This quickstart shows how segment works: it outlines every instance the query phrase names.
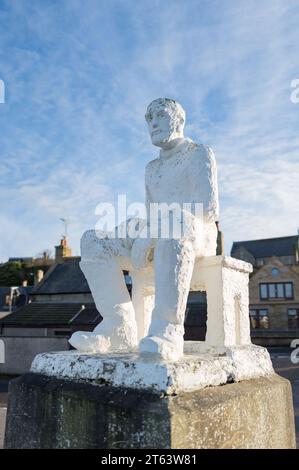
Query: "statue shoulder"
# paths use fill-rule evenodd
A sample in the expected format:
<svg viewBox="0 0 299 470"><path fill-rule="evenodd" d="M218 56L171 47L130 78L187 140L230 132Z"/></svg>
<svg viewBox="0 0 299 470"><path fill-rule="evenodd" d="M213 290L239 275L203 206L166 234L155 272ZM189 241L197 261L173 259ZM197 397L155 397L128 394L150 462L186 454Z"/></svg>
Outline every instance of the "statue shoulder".
<svg viewBox="0 0 299 470"><path fill-rule="evenodd" d="M155 170L157 167L159 163L159 158L155 158L157 159L152 160L146 164L145 171L146 174L148 174Z"/></svg>
<svg viewBox="0 0 299 470"><path fill-rule="evenodd" d="M194 158L195 159L202 163L204 163L210 165L214 165L217 163L216 162L213 150L208 146L203 144L192 142L194 141L189 141L187 145L188 145L188 152L190 152Z"/></svg>

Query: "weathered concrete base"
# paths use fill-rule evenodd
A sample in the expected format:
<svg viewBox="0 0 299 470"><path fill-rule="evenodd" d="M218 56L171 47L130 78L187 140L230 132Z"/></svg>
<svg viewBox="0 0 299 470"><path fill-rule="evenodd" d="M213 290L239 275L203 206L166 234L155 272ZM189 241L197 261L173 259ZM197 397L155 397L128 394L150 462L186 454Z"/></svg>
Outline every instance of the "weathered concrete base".
<svg viewBox="0 0 299 470"><path fill-rule="evenodd" d="M162 449L179 448L295 448L295 435L291 388L289 382L274 374L261 378L220 386L210 387L196 391L172 396L141 390L111 387L88 382L64 380L34 373L30 373L12 381L10 385L5 444L6 448L154 448Z"/></svg>
<svg viewBox="0 0 299 470"><path fill-rule="evenodd" d="M5 428L6 414L6 409L5 407L1 407L1 403L0 406L0 449L4 448L3 447L4 437Z"/></svg>
<svg viewBox="0 0 299 470"><path fill-rule="evenodd" d="M63 379L77 380L91 380L97 383L118 387L141 389L171 394L197 390L209 386L213 386L270 375L274 373L271 360L268 351L264 348L253 345L228 347L220 349L208 348L204 343L191 341L185 343L185 353L182 359L176 362L155 360L152 356L142 356L132 353L106 354L84 353L77 351L46 353L37 355L32 364L31 372Z"/></svg>

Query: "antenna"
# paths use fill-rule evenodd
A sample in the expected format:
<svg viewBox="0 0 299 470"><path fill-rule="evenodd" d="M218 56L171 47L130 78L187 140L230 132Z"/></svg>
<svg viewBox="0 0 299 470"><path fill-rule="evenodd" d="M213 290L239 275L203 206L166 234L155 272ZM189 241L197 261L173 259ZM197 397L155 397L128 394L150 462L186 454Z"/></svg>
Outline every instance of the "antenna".
<svg viewBox="0 0 299 470"><path fill-rule="evenodd" d="M63 238L65 238L66 239L68 235L68 224L69 222L67 218L60 218L59 220L63 222L64 226L64 233Z"/></svg>

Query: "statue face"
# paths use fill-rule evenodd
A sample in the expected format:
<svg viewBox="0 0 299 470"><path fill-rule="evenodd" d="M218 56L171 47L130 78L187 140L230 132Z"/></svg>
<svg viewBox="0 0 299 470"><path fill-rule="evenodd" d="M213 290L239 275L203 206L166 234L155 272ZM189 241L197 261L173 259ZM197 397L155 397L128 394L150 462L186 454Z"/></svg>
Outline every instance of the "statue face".
<svg viewBox="0 0 299 470"><path fill-rule="evenodd" d="M152 144L160 147L164 143L168 143L171 139L173 132L173 127L172 123L173 119L172 119L170 114L166 108L158 110L152 110L148 113L147 118L147 122Z"/></svg>
<svg viewBox="0 0 299 470"><path fill-rule="evenodd" d="M161 148L166 147L168 143L177 138L183 136L183 132L184 122L179 114L174 111L163 99L158 99L153 102L148 109L146 116L146 120L147 122L152 144Z"/></svg>

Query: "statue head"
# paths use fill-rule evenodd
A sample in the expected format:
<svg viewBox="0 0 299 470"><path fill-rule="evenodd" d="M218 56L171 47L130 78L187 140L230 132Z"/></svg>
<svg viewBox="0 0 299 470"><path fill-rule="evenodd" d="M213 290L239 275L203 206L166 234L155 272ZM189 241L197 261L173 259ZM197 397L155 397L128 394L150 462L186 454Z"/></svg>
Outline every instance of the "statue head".
<svg viewBox="0 0 299 470"><path fill-rule="evenodd" d="M149 131L153 145L163 148L167 148L170 142L174 140L174 139L183 138L183 132L185 121L185 112L181 105L175 100L167 98L160 98L151 102L147 109L145 117L147 122Z"/></svg>

